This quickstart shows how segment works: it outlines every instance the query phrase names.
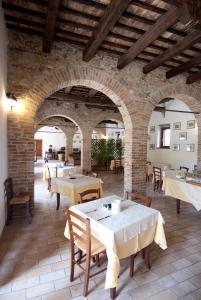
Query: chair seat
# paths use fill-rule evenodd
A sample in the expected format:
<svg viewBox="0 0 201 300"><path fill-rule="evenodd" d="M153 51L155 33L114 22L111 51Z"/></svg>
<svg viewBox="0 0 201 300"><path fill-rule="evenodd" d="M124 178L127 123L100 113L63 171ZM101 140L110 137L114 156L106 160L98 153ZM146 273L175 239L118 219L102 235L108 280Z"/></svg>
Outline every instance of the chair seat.
<svg viewBox="0 0 201 300"><path fill-rule="evenodd" d="M27 194L23 194L25 195L20 195L12 197L12 199L10 201L10 205L25 204L28 202L29 202L30 198L31 197Z"/></svg>
<svg viewBox="0 0 201 300"><path fill-rule="evenodd" d="M104 245L94 237L92 235L91 238L91 256L94 256L100 253L105 251L106 250ZM76 246L85 253L87 252L86 246L84 242L78 239L75 242Z"/></svg>

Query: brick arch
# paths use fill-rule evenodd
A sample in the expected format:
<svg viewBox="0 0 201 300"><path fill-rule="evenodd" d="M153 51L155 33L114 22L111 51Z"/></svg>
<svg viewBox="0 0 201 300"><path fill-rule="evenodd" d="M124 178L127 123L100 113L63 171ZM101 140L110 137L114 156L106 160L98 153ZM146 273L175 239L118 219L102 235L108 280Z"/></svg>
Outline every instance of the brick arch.
<svg viewBox="0 0 201 300"><path fill-rule="evenodd" d="M163 99L169 97L175 98L184 102L191 110L192 111L201 111L201 101L199 101L200 96L201 92L201 89L195 89L191 86L186 84L186 85L181 84L181 85L177 84L175 85L168 85L163 87L163 88L152 93L148 99L148 102L146 106L145 105L145 110L149 116L152 112L155 106Z"/></svg>
<svg viewBox="0 0 201 300"><path fill-rule="evenodd" d="M132 110L131 105L135 104L135 98L138 99L138 96L135 97L134 90L131 96L128 92L128 87L126 82L120 77L118 75L114 78L110 76L102 70L87 66L81 66L69 64L67 68L66 67L50 71L45 71L38 79L33 88L29 90L28 95L33 107L33 119L35 119L42 104L45 98L60 89L70 86L77 85L81 85L95 89L107 95L116 105L120 106L119 108L125 127L125 173L127 178L124 185L126 190L130 190L133 183L133 151L132 147L133 131L133 117L129 114L129 109Z"/></svg>
<svg viewBox="0 0 201 300"><path fill-rule="evenodd" d="M87 66L83 67L73 65L69 65L68 68L64 68L56 70L50 72L45 71L38 79L33 88L28 91L28 97L31 101L33 105L33 116L35 117L39 108L43 102L45 98L49 96L58 90L70 86L77 85L81 85L95 89L107 95L116 105L120 105L119 110L121 114L125 124L128 126L132 126L132 122L126 102L129 102L131 100L128 95L128 89L126 84L119 83L123 80L120 78L114 79L107 74L106 72L92 68Z"/></svg>

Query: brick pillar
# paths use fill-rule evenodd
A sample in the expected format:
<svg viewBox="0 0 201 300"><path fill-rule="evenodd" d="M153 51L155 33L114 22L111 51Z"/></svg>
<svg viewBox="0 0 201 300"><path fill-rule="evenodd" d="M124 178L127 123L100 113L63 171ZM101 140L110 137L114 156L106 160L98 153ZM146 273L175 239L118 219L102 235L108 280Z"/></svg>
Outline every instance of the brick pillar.
<svg viewBox="0 0 201 300"><path fill-rule="evenodd" d="M146 188L146 182L145 165L147 154L147 123L145 119L142 123L142 119L138 121L135 118L135 122L132 129L126 128L125 133L125 166L124 183L124 187L125 191L132 191L136 190L145 192Z"/></svg>
<svg viewBox="0 0 201 300"><path fill-rule="evenodd" d="M15 192L29 191L34 197L34 122L32 117L27 114L19 114L14 111L8 114L8 165L9 175L13 180L14 193Z"/></svg>
<svg viewBox="0 0 201 300"><path fill-rule="evenodd" d="M74 135L76 132L77 128L75 127L68 127L70 128L66 128L63 130L66 136L66 144L65 157L65 161L68 161L68 155L72 153L73 151L73 139Z"/></svg>
<svg viewBox="0 0 201 300"><path fill-rule="evenodd" d="M91 144L92 134L92 130L84 129L83 131L82 129L81 147L81 166L82 170L89 171L91 171Z"/></svg>

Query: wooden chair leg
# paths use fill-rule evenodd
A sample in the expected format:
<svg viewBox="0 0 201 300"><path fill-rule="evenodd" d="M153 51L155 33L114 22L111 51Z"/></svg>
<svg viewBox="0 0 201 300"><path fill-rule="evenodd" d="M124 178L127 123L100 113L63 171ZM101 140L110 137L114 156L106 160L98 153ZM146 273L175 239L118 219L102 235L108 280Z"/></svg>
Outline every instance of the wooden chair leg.
<svg viewBox="0 0 201 300"><path fill-rule="evenodd" d="M180 202L182 202L178 199L176 199L177 213L178 214L180 214Z"/></svg>
<svg viewBox="0 0 201 300"><path fill-rule="evenodd" d="M114 288L110 288L110 297L111 299L115 299L116 295L116 287Z"/></svg>
<svg viewBox="0 0 201 300"><path fill-rule="evenodd" d="M133 277L134 273L134 263L135 255L134 254L130 256L130 277Z"/></svg>
<svg viewBox="0 0 201 300"><path fill-rule="evenodd" d="M7 205L7 214L6 225L10 225L9 224L11 217L11 206L9 205Z"/></svg>
<svg viewBox="0 0 201 300"><path fill-rule="evenodd" d="M31 199L29 202L29 213L31 217L33 216L32 209Z"/></svg>
<svg viewBox="0 0 201 300"><path fill-rule="evenodd" d="M30 208L29 205L30 207L29 202L27 202L26 205L26 210L28 223L31 224L31 217L30 212Z"/></svg>
<svg viewBox="0 0 201 300"><path fill-rule="evenodd" d="M57 193L57 206L56 210L59 210L60 204L60 195L61 194Z"/></svg>
<svg viewBox="0 0 201 300"><path fill-rule="evenodd" d="M71 244L70 247L71 254L70 269L70 280L71 282L74 281L74 264L75 258L74 249L74 245Z"/></svg>
<svg viewBox="0 0 201 300"><path fill-rule="evenodd" d="M100 259L99 255L100 254L96 255L96 266L99 267L100 267Z"/></svg>
<svg viewBox="0 0 201 300"><path fill-rule="evenodd" d="M90 255L87 255L86 260L86 267L85 274L84 285L83 292L83 296L86 297L88 292L89 279L90 273Z"/></svg>

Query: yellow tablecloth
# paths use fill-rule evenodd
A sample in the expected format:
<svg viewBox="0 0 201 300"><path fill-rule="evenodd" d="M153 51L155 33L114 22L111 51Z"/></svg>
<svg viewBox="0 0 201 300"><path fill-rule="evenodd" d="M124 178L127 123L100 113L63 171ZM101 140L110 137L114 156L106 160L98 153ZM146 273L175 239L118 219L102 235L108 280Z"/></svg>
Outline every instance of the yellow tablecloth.
<svg viewBox="0 0 201 300"><path fill-rule="evenodd" d="M115 160L111 160L110 166L110 170L112 170L113 172L115 165ZM121 159L121 166L124 167L124 159Z"/></svg>
<svg viewBox="0 0 201 300"><path fill-rule="evenodd" d="M159 211L135 203L135 202L128 200L122 202L122 210L120 213L98 221L99 219L111 214L111 212L103 209L103 203L111 203L112 200L119 199L119 197L114 195L90 202L71 207L71 210L84 217L90 218L92 234L105 245L108 259L108 263L106 277L105 288L112 288L117 286L120 269L120 260L133 254L139 251L150 244L154 241L163 249L167 248L166 240L163 225L164 221ZM68 224L66 224L64 235L69 238ZM90 211L94 212L88 213ZM96 209L96 211L92 210Z"/></svg>
<svg viewBox="0 0 201 300"><path fill-rule="evenodd" d="M73 176L77 179L70 179L70 177L54 178L52 178L51 185L51 192L56 193L69 197L71 201L71 205L75 205L76 204L80 201L80 197L79 193L80 193L88 189L100 189L101 197L103 196L103 192L102 185L103 183L101 179L93 177L76 174Z"/></svg>
<svg viewBox="0 0 201 300"><path fill-rule="evenodd" d="M165 191L165 195L187 202L192 204L198 211L201 210L201 187L188 183L183 179L176 178L176 174L172 172L173 173L167 172L164 177L163 180L163 190Z"/></svg>

